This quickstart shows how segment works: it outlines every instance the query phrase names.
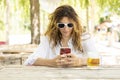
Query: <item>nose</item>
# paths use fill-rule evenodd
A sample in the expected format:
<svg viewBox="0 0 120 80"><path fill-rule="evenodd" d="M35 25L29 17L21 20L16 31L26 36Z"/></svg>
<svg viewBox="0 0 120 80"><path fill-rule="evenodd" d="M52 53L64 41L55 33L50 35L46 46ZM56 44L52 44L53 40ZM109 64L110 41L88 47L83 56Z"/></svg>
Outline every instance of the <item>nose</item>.
<svg viewBox="0 0 120 80"><path fill-rule="evenodd" d="M64 30L67 30L69 28L66 24L64 27Z"/></svg>

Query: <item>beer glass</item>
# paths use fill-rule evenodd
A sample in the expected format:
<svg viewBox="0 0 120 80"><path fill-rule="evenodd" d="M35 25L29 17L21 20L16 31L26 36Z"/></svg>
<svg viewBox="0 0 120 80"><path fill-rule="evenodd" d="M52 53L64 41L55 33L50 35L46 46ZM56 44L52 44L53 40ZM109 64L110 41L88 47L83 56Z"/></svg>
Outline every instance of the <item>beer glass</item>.
<svg viewBox="0 0 120 80"><path fill-rule="evenodd" d="M98 53L99 52L88 52L87 56L88 54L87 65L89 67L98 67L100 64L100 57Z"/></svg>

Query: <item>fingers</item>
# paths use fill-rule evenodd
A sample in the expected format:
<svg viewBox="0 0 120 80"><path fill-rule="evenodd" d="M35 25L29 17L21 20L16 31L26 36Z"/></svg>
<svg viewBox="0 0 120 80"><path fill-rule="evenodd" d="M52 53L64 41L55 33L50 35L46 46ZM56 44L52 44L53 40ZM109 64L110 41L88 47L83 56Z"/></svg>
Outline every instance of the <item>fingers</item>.
<svg viewBox="0 0 120 80"><path fill-rule="evenodd" d="M68 67L79 66L79 58L68 58L68 62L66 63L70 66Z"/></svg>
<svg viewBox="0 0 120 80"><path fill-rule="evenodd" d="M63 66L69 63L66 62L68 62L67 59L66 55L63 55L59 56L56 60L56 65L59 66Z"/></svg>
<svg viewBox="0 0 120 80"><path fill-rule="evenodd" d="M65 60L61 59L60 59L56 60L56 62L57 66L61 66L65 64Z"/></svg>
<svg viewBox="0 0 120 80"><path fill-rule="evenodd" d="M74 64L76 60L73 58L67 58L67 62L65 62L69 65L73 65Z"/></svg>
<svg viewBox="0 0 120 80"><path fill-rule="evenodd" d="M55 58L58 59L65 58L66 56L66 54L62 54L64 55L59 55Z"/></svg>
<svg viewBox="0 0 120 80"><path fill-rule="evenodd" d="M76 58L76 56L75 55L70 53L71 54L67 54L65 55L69 58Z"/></svg>
<svg viewBox="0 0 120 80"><path fill-rule="evenodd" d="M74 63L74 60L66 58L61 58L63 59L57 59L56 61L56 65L59 66L69 65Z"/></svg>
<svg viewBox="0 0 120 80"><path fill-rule="evenodd" d="M78 65L78 58L72 54L66 54L64 55L59 55L56 60L56 65L59 66L64 67L65 66L69 67L76 66L77 63Z"/></svg>

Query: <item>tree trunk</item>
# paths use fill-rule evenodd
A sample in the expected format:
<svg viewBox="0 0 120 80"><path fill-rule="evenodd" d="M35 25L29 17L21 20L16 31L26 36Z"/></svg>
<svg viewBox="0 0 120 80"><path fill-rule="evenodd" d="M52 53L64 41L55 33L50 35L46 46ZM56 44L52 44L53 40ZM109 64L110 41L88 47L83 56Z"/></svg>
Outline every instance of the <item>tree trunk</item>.
<svg viewBox="0 0 120 80"><path fill-rule="evenodd" d="M86 20L87 26L87 30L88 32L90 30L89 25L89 6L87 6L86 9Z"/></svg>
<svg viewBox="0 0 120 80"><path fill-rule="evenodd" d="M30 10L31 24L31 44L39 44L40 42L40 24L39 11L39 0L30 0Z"/></svg>
<svg viewBox="0 0 120 80"><path fill-rule="evenodd" d="M6 16L5 20L6 18L5 23L5 28L6 36L5 34L6 40L6 44L9 44L9 37L10 31L9 33L10 29L10 12L9 8L10 10L9 0L7 0L5 1L6 5L6 14L5 18Z"/></svg>

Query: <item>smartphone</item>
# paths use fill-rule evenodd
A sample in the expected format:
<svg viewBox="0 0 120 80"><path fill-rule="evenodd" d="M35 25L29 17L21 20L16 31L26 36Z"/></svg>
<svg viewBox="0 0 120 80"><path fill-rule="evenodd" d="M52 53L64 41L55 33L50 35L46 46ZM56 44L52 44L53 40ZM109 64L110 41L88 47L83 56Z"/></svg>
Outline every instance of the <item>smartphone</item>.
<svg viewBox="0 0 120 80"><path fill-rule="evenodd" d="M71 48L67 47L62 47L60 50L60 55L64 54L68 54L71 53Z"/></svg>

